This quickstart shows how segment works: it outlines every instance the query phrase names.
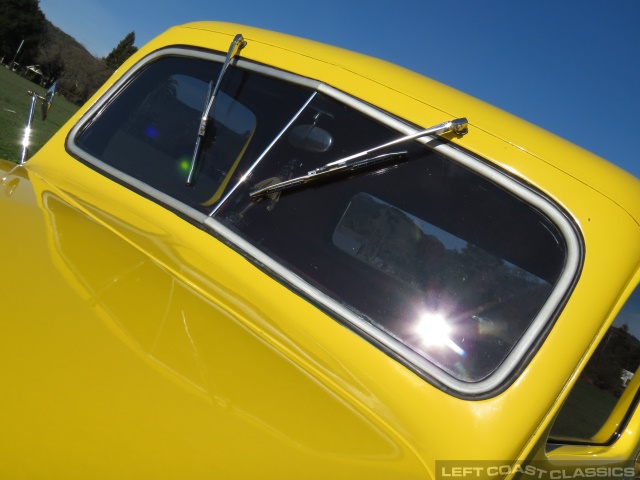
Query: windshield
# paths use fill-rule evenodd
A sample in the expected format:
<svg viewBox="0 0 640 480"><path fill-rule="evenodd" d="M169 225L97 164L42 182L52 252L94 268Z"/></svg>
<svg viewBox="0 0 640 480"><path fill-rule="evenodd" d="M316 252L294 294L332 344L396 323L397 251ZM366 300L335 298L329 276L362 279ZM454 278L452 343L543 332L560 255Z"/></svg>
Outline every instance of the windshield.
<svg viewBox="0 0 640 480"><path fill-rule="evenodd" d="M337 160L398 139L398 132L327 97L318 94L291 128L311 124L331 135L332 142L320 142L328 148L309 149L284 134L245 181L213 216L332 298L457 379L469 383L485 379L504 362L543 309L564 267L567 247L556 226L534 208L497 185L415 140L402 142L402 161L382 162L365 171L349 171L328 181L315 181L295 190L267 191L256 199L250 198L250 192L288 181L294 181Z"/></svg>

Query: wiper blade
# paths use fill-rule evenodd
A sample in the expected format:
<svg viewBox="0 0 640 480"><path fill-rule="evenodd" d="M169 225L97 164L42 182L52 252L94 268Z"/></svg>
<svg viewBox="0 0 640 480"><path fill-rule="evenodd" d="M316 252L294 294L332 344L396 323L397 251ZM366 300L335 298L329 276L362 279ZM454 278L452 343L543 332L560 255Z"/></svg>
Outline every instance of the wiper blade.
<svg viewBox="0 0 640 480"><path fill-rule="evenodd" d="M188 186L192 186L195 182L195 174L200 155L202 141L205 135L210 113L212 109L223 78L230 63L233 58L246 44L246 42L241 34L237 34L231 44L214 88L212 92L207 92L207 97L201 119L193 155L186 184Z"/></svg>
<svg viewBox="0 0 640 480"><path fill-rule="evenodd" d="M378 163L395 160L397 161L402 159L409 153L406 151L401 151L382 154L377 156L335 165L329 168L327 165L323 166L321 171L317 169L310 172L306 175L284 181L250 192L250 197L255 198L299 186L312 181L318 180L337 173L353 170Z"/></svg>
<svg viewBox="0 0 640 480"><path fill-rule="evenodd" d="M392 141L338 160L328 163L323 166L311 171L306 175L276 183L250 192L250 197L255 198L299 186L324 177L326 175L352 170L384 161L389 161L393 159L401 159L409 152L405 151L382 154L375 157L370 157L372 154L395 145L429 135L440 135L451 131L460 136L465 135L468 131L468 122L466 118L458 118L409 135L404 136Z"/></svg>

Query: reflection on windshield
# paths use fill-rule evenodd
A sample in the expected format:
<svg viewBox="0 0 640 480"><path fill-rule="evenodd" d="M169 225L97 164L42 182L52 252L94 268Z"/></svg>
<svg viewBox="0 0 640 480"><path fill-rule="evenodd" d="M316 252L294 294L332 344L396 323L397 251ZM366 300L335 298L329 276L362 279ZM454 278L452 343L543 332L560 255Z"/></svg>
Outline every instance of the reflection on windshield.
<svg viewBox="0 0 640 480"><path fill-rule="evenodd" d="M404 342L458 376L464 378L479 378L491 372L486 370L506 356L534 316L552 287L549 283L514 265L444 230L368 194L360 193L353 198L333 234L333 242L336 247L390 277L405 284L406 288L425 296L425 300L414 307L413 316L399 330Z"/></svg>
<svg viewBox="0 0 640 480"><path fill-rule="evenodd" d="M304 149L284 136L276 141L240 187L211 215L292 274L294 286L299 279L327 296L329 310L371 334L400 357L440 376L442 371L462 382L481 382L504 365L504 372L515 365L548 320L559 297L550 295L567 270L568 249L564 235L545 211L502 187L417 140L402 143L402 162L384 157L387 161L362 170L347 170L335 177L321 174L343 164L335 159L359 158L373 146L398 141L398 131L319 92L292 123L292 129L314 125L331 136L331 149ZM310 177L321 178L293 191L282 190ZM426 322L424 318L442 318L442 322ZM432 341L437 334L442 341Z"/></svg>
<svg viewBox="0 0 640 480"><path fill-rule="evenodd" d="M449 348L459 355L464 357L465 351L450 338L452 328L448 319L439 314L429 313L425 313L420 319L415 328L415 332L419 337L425 347L435 347L445 346Z"/></svg>

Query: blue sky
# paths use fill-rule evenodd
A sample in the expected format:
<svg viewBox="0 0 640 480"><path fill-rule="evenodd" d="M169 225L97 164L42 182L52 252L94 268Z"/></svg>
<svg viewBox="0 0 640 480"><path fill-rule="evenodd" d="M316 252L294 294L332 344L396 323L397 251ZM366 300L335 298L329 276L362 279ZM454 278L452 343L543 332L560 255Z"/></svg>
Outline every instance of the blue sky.
<svg viewBox="0 0 640 480"><path fill-rule="evenodd" d="M446 1L418 0L325 0L318 2L299 0L224 0L40 0L40 7L50 21L75 38L97 56L107 55L128 32L135 31L138 47L173 25L200 20L229 21L283 32L335 45L396 63L484 100L561 136L605 158L640 177L640 158L631 142L638 137L636 122L640 109L640 0L468 0Z"/></svg>

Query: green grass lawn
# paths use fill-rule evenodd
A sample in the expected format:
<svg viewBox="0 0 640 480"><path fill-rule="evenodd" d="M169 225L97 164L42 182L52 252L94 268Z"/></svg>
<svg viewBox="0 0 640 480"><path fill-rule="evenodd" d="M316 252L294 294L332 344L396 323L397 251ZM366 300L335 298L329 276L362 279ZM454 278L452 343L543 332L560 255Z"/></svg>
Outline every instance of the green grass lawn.
<svg viewBox="0 0 640 480"><path fill-rule="evenodd" d="M31 101L31 96L26 93L30 90L44 96L47 90L23 78L3 66L0 66L0 158L18 162L21 156L22 150L21 144L28 115ZM80 108L57 95L56 96L46 121L42 121L40 108L42 101L38 100L32 124L32 133L29 153L30 157Z"/></svg>

